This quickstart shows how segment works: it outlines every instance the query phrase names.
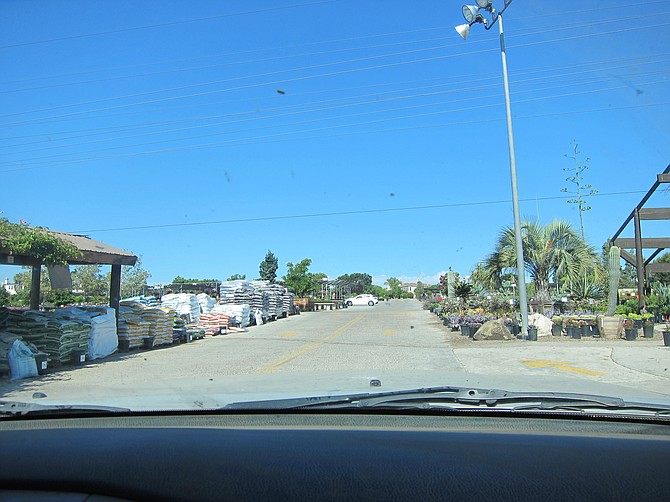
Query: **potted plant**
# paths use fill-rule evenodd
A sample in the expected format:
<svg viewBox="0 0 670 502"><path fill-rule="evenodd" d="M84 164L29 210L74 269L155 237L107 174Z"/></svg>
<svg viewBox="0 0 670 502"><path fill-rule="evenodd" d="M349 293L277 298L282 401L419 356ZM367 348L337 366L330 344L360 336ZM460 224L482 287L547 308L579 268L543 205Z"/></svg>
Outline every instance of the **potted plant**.
<svg viewBox="0 0 670 502"><path fill-rule="evenodd" d="M532 324L531 323L528 327L528 335L527 339L530 341L537 341L538 339L538 329L536 325Z"/></svg>
<svg viewBox="0 0 670 502"><path fill-rule="evenodd" d="M637 337L637 328L635 328L634 320L629 318L624 320L624 325L625 339L629 341L634 341Z"/></svg>
<svg viewBox="0 0 670 502"><path fill-rule="evenodd" d="M643 327L643 319L641 315L632 313L628 315L628 319L632 320L633 322L633 327L637 329L639 329Z"/></svg>
<svg viewBox="0 0 670 502"><path fill-rule="evenodd" d="M669 347L670 347L670 322L666 321L666 325L665 330L662 331L663 340L664 342L664 346Z"/></svg>
<svg viewBox="0 0 670 502"><path fill-rule="evenodd" d="M653 338L654 328L654 314L648 313L642 315L642 322L643 336L646 338Z"/></svg>
<svg viewBox="0 0 670 502"><path fill-rule="evenodd" d="M576 339L581 339L582 337L582 328L584 324L584 321L578 318L574 318L572 321L572 326L573 326L571 338Z"/></svg>
<svg viewBox="0 0 670 502"><path fill-rule="evenodd" d="M552 336L561 336L563 328L563 317L559 316L553 316L552 319Z"/></svg>

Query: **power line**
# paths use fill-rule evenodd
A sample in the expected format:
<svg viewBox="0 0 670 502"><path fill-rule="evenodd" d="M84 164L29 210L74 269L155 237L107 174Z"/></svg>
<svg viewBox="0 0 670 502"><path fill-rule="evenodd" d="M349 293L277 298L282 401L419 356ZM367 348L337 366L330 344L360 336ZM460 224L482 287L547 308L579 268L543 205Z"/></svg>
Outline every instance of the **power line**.
<svg viewBox="0 0 670 502"><path fill-rule="evenodd" d="M179 223L96 229L78 230L69 233L80 234L120 231L127 231L170 228L205 226L238 223L287 220L341 216L389 213L465 207L510 204L511 200L505 199L503 200L481 201L405 207L399 208L380 208L372 209L314 213L240 218L199 222ZM602 193L590 195L584 197L599 197L629 195L646 193L645 190ZM520 199L520 202L527 202L557 200L566 200L571 196L550 196Z"/></svg>
<svg viewBox="0 0 670 502"><path fill-rule="evenodd" d="M167 97L94 109L68 113L63 115L48 118L53 119L102 111L111 110L203 96L259 87L277 85L313 79L355 73L364 71L388 68L411 64L433 61L497 51L497 49L485 49L483 50L466 52L376 65L360 68L348 69L313 75L309 75L220 89ZM266 76L272 76L289 72L300 71L387 57L447 48L452 46L439 46L377 56L372 56L344 61L276 71L249 76L237 77L196 84L127 95L123 96L93 100L85 102L1 115L0 118L9 117L99 103L185 89L199 86L210 85ZM616 30L578 35L556 39L544 40L509 46L511 48L518 48L562 41L567 41L639 30L638 26ZM33 119L21 122L4 125L19 125L42 119ZM661 23L656 25L649 25L644 28L668 26L670 23Z"/></svg>
<svg viewBox="0 0 670 502"><path fill-rule="evenodd" d="M161 64L189 61L193 61L216 57L247 54L270 51L275 52L293 48L344 42L400 35L448 29L452 29L450 25L443 25L430 28L390 32L382 33L378 34L310 42L305 43L241 51L214 54L207 56L202 56L195 58L182 58L120 67L110 68L110 70L115 70L148 66L153 66ZM76 76L96 73L101 70L89 70L91 71L65 74L11 81L1 81L0 85L11 83L19 83L40 80ZM591 9L573 10L566 12L553 14L559 16L582 14L592 12L601 12L603 8L589 8ZM610 11L624 9L632 7L638 7L642 4L617 5L608 5L607 10ZM644 7L655 4L663 4L668 3L664 0L644 1ZM523 17L515 17L515 21L530 20L535 20L535 17L531 16ZM187 23L192 21L187 20L182 23ZM133 29L143 29L142 27L138 27Z"/></svg>
<svg viewBox="0 0 670 502"><path fill-rule="evenodd" d="M47 168L59 165L105 160L110 160L178 151L197 150L223 146L249 145L287 141L319 139L342 136L368 134L384 132L395 132L449 126L454 125L449 123L386 129L350 132L327 135L300 137L289 137L315 132L340 128L360 126L448 113L458 113L500 106L500 104L491 104L441 112L434 112L377 120L373 120L360 123L328 126L299 131L293 131L256 137L248 137L203 144L153 150L104 156L61 160L62 161L33 162L31 167L26 167L26 161L17 161L9 164L25 166L0 171L0 173L5 173ZM599 108L586 110L582 109L571 112L559 112L519 116L518 119L524 119L601 112L608 112L619 110L665 106L670 105L670 102L628 106ZM459 120L459 125L478 124L503 120L501 118L483 120L465 121ZM588 94L595 91L585 91L577 93L569 93L557 96L560 97ZM534 102L548 97L540 97L516 102L518 103ZM620 86L615 89L624 89L628 86ZM664 83L663 80L656 83Z"/></svg>
<svg viewBox="0 0 670 502"><path fill-rule="evenodd" d="M263 9L218 15L200 18L162 23L97 32L85 34L73 35L62 37L22 43L0 46L0 49L5 49L23 47L63 41L87 38L98 36L130 32L134 31L186 24L225 18L284 10L308 6L318 5L337 2L339 0L320 0L315 2L288 5Z"/></svg>
<svg viewBox="0 0 670 502"><path fill-rule="evenodd" d="M4 146L6 148L10 147L80 138L108 134L109 132L94 133L89 131L110 131L121 132L157 126L187 122L211 120L234 116L245 115L295 109L316 105L389 94L439 87L448 86L452 80L461 84L469 84L500 79L496 74L487 77L472 79L466 79L460 76L454 76L446 82L425 86L391 90L367 94L341 97L296 104L292 105L259 109L198 117L193 117L125 126L110 126L102 128L89 128L71 131L59 131L43 132L39 135L48 135L49 139ZM511 73L515 86L531 79L518 80L518 76L546 73L550 71L565 70L587 67L586 71L558 74L554 73L543 77L535 77L539 80L579 74L598 72L604 70L596 66L607 65L607 71L635 66L664 63L668 60L654 61L653 59L669 55L670 53L666 52L635 57L616 58L577 64L557 66L537 67L525 70L516 70ZM301 96L309 94L339 94L344 91L398 85L412 84L442 80L443 76L434 78L408 81L375 83L363 86L321 90L301 93ZM88 132L88 134L54 139L52 135L73 134L79 132ZM1 138L3 140L33 138L34 134ZM621 61L625 61L630 64L625 65L611 66ZM462 90L471 90L474 88L465 88ZM230 103L230 101L224 101L219 103Z"/></svg>
<svg viewBox="0 0 670 502"><path fill-rule="evenodd" d="M319 108L312 108L270 115L252 117L197 125L166 130L154 131L111 138L106 138L71 144L58 145L16 152L12 152L11 155L19 155L62 148L71 148L85 145L132 139L160 134L164 134L229 125L246 122L269 120L303 114L313 113L372 104L376 105L396 101L430 97L447 94L487 90L498 87L497 83L464 89L451 89L411 95L404 95L387 98L335 105ZM594 72L600 70L588 70L579 72L571 72L561 75L554 75L542 77L536 77L515 82L515 95L530 92L545 92L549 90L594 84L610 80L617 80L617 77L604 77L588 80L571 79L567 84L548 86L519 91L519 84L535 83L539 80L555 79L561 77ZM371 114L375 114L431 106L439 106L467 101L479 101L488 97L480 95L463 99L428 103L405 107L381 109L368 112L320 118L286 124L282 126L292 126L322 121L328 121ZM223 131L209 134L176 139L180 141L240 132L247 132L251 130L239 130L235 131ZM106 149L126 148L175 141L175 139L162 139L148 143L110 147ZM664 70L639 74L638 77L666 74ZM252 129L251 131L278 126L271 125Z"/></svg>
<svg viewBox="0 0 670 502"><path fill-rule="evenodd" d="M444 40L450 40L454 37L435 37L431 39L414 40L347 48L337 49L307 53L289 54L254 60L246 60L196 67L178 68L156 72L117 76L85 81L60 83L28 88L23 88L0 91L0 94L4 94L76 85L105 82L106 81L160 75L188 71L225 67L234 65L273 61L301 57L308 57L346 52L367 50L386 47ZM584 27L592 28L593 26L648 18L648 14L615 18L603 19L581 23L561 25L532 32L526 32L509 37L514 38L531 36L569 29L574 29ZM461 44L455 43L445 46L439 46L434 49L454 47ZM192 84L193 88L197 86L209 85L209 83ZM659 16L668 15L669 11L656 14ZM470 43L484 43L488 40L479 40ZM231 56L230 52L218 56ZM253 51L242 51L242 53L255 52ZM340 62L328 63L331 64L340 64ZM384 54L375 57L384 57ZM151 91L155 93L164 91ZM429 48L419 50L431 50ZM283 70L287 71L298 71L296 70ZM121 98L108 98L112 99L123 99ZM262 49L266 51L271 49ZM142 93L145 95L150 93Z"/></svg>

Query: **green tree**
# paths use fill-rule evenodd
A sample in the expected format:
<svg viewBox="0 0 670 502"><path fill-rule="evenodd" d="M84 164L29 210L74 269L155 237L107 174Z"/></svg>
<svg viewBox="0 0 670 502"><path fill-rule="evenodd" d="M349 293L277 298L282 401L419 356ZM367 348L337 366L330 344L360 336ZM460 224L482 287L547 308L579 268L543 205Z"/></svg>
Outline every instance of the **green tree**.
<svg viewBox="0 0 670 502"><path fill-rule="evenodd" d="M368 291L372 286L372 276L366 273L353 273L351 274L343 274L337 278L338 281L342 281L348 283L351 289L351 294L359 294Z"/></svg>
<svg viewBox="0 0 670 502"><path fill-rule="evenodd" d="M23 272L15 274L13 280L17 288L17 295L14 295L11 300L11 304L17 306L27 306L30 302L30 297L32 273L29 267L25 267ZM40 302L44 300L51 290L51 287L47 270L45 267L42 266L40 280Z"/></svg>
<svg viewBox="0 0 670 502"><path fill-rule="evenodd" d="M402 298L404 293L401 288L402 282L398 279L394 277L389 277L385 282L389 289L389 298Z"/></svg>
<svg viewBox="0 0 670 502"><path fill-rule="evenodd" d="M141 294L147 284L147 280L151 277L150 273L142 268L141 263L141 258L139 258L134 266L122 266L121 283L121 295L123 299Z"/></svg>
<svg viewBox="0 0 670 502"><path fill-rule="evenodd" d="M417 281L417 284L414 292L414 296L417 300L421 300L425 290L424 287L423 283L421 281Z"/></svg>
<svg viewBox="0 0 670 502"><path fill-rule="evenodd" d="M372 285L369 289L367 293L372 294L378 298L383 298L385 299L389 297L389 293L387 290L380 286L376 285Z"/></svg>
<svg viewBox="0 0 670 502"><path fill-rule="evenodd" d="M72 294L69 290L65 289L52 289L46 296L45 301L53 305L58 307L75 303L79 300L77 297Z"/></svg>
<svg viewBox="0 0 670 502"><path fill-rule="evenodd" d="M535 286L536 299L540 301L551 301L549 286L552 278L564 277L570 283L582 280L585 273L594 269L597 259L596 252L572 228L567 222L555 221L545 226L532 222L522 222L522 238L524 253L525 271L530 274ZM516 273L516 254L514 229L509 227L502 230L498 238L495 249L483 262L481 269L485 281L500 288L504 274Z"/></svg>
<svg viewBox="0 0 670 502"><path fill-rule="evenodd" d="M278 260L274 254L269 250L268 250L263 261L259 264L259 274L261 279L269 281L273 284L276 280L276 274L278 267Z"/></svg>
<svg viewBox="0 0 670 502"><path fill-rule="evenodd" d="M1 284L0 286L0 306L7 306L11 304L11 296Z"/></svg>
<svg viewBox="0 0 670 502"><path fill-rule="evenodd" d="M289 262L287 264L287 272L283 279L284 284L288 290L294 293L298 297L305 297L317 290L319 286L315 285L313 274L308 273L309 267L312 263L311 259L306 258L296 264Z"/></svg>
<svg viewBox="0 0 670 502"><path fill-rule="evenodd" d="M655 280L665 285L670 285L670 273L664 272L658 272L660 273L655 273L650 276ZM654 263L670 263L670 252L666 252L655 260L654 259Z"/></svg>
<svg viewBox="0 0 670 502"><path fill-rule="evenodd" d="M102 274L100 265L79 265L72 272L73 290L82 291L86 297L96 296L100 297L107 296L109 291L109 284L106 276Z"/></svg>
<svg viewBox="0 0 670 502"><path fill-rule="evenodd" d="M244 274L232 274L227 280L228 281L246 280L246 275Z"/></svg>
<svg viewBox="0 0 670 502"><path fill-rule="evenodd" d="M215 279L199 279L185 278L181 276L176 276L173 280L171 284L190 284L209 283L213 283L218 281Z"/></svg>

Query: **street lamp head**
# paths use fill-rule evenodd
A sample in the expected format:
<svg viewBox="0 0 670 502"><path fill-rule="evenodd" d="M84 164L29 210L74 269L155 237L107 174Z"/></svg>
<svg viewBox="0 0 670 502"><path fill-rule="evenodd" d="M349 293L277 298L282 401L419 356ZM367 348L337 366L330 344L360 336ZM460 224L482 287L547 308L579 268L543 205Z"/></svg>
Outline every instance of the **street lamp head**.
<svg viewBox="0 0 670 502"><path fill-rule="evenodd" d="M460 36L465 40L468 36L470 32L470 24L461 24L463 25L456 26L455 29Z"/></svg>
<svg viewBox="0 0 670 502"><path fill-rule="evenodd" d="M463 15L466 21L471 24L476 22L477 18L482 16L478 11L479 10L477 6L469 5L463 5L462 10Z"/></svg>
<svg viewBox="0 0 670 502"><path fill-rule="evenodd" d="M492 7L492 0L476 0L478 6L483 9L491 11Z"/></svg>

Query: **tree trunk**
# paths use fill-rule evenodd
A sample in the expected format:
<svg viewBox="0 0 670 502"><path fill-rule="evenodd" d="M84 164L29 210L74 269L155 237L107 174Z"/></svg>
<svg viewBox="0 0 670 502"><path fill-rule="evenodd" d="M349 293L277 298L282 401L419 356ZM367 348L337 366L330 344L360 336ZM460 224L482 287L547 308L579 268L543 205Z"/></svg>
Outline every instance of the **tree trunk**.
<svg viewBox="0 0 670 502"><path fill-rule="evenodd" d="M538 302L547 303L551 303L551 298L549 286L549 281L545 279L539 279L535 278L535 285L536 289L535 300Z"/></svg>

